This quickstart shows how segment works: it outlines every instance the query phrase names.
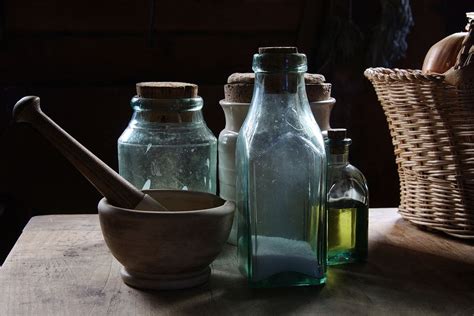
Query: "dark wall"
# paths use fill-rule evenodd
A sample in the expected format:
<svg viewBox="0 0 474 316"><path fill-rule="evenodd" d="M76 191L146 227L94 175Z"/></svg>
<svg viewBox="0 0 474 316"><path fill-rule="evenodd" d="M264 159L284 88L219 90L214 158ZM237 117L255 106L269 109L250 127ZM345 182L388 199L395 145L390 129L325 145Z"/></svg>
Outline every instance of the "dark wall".
<svg viewBox="0 0 474 316"><path fill-rule="evenodd" d="M40 1L4 0L0 2L0 112L0 202L4 210L0 214L0 255L8 249L29 217L33 215L60 213L94 213L100 196L88 182L40 136L27 126L9 124L11 107L23 95L40 95L43 110L83 144L112 167L116 169L116 141L128 122L131 112L129 101L134 94L134 83L141 81L185 81L199 84L200 95L205 99L204 115L209 126L217 136L224 125L224 116L217 102L223 97L223 86L228 75L234 72L250 72L252 55L259 46L296 45L312 59L323 29L325 2L313 0L160 0L136 1L124 0L74 1L44 0ZM384 116L372 88L361 72L347 75L345 69L333 69L324 74L333 85L337 102L332 119L333 127L348 127L353 141L352 160L367 176L371 193L371 205L375 207L398 205L398 180L391 142ZM415 24L410 35L407 56L396 66L408 68L420 68L425 53L432 44L449 33L460 30L465 24L464 12L470 10L468 1L412 1ZM355 18L362 22L366 17L373 19L376 9L361 6L353 9ZM367 1L372 5L377 9L378 1Z"/></svg>

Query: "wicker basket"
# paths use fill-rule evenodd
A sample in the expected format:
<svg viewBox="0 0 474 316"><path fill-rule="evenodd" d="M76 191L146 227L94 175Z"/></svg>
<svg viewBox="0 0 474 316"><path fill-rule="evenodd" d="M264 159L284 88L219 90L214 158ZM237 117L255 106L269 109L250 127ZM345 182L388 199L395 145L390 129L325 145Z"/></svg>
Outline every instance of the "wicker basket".
<svg viewBox="0 0 474 316"><path fill-rule="evenodd" d="M384 111L390 128L400 180L400 192L401 202L399 209L401 216L415 224L441 231L453 236L466 239L474 239L474 86L466 86L459 88L445 83L443 75L427 75L418 70L410 70L375 68L365 70L365 76L372 82Z"/></svg>

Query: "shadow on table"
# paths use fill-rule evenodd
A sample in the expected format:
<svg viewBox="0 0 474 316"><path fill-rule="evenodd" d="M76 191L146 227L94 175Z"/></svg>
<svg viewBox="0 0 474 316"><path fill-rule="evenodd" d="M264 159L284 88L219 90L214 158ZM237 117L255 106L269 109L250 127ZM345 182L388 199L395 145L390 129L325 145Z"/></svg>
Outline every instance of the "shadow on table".
<svg viewBox="0 0 474 316"><path fill-rule="evenodd" d="M387 311L394 311L401 312L400 308L405 308L404 312L459 314L474 315L474 242L456 239L443 234L423 231L406 221L400 219L387 231L374 237L369 249L369 257L366 263L360 263L331 267L329 271L327 287L333 290L337 296L341 296L343 291L346 291L362 302L365 296L369 305L379 305Z"/></svg>
<svg viewBox="0 0 474 316"><path fill-rule="evenodd" d="M324 290L324 286L285 288L261 289L252 289L247 286L247 281L239 272L236 265L236 251L235 247L227 245L220 256L212 265L212 274L208 283L202 286L187 290L142 292L146 299L153 308L157 309L161 306L173 306L169 311L179 314L237 314L245 316L246 313L258 314L283 313L293 313L297 312L319 297Z"/></svg>
<svg viewBox="0 0 474 316"><path fill-rule="evenodd" d="M301 309L307 304L318 297L323 290L323 286L311 287L282 288L264 289L252 289L247 287L246 281L242 276L225 274L214 271L209 282L203 286L192 289L176 291L161 291L144 293L151 305L175 306L170 311L174 313L191 314L235 314L244 315L249 313L256 314L265 314L276 313L281 314L294 313Z"/></svg>
<svg viewBox="0 0 474 316"><path fill-rule="evenodd" d="M153 306L172 306L171 311L175 313L214 314L273 314L330 312L343 314L360 313L394 313L433 313L452 314L457 313L473 315L474 311L474 265L471 257L464 260L456 251L457 241L435 238L438 242L429 247L439 247L439 254L431 248L429 252L419 240L411 240L409 245L399 235L402 227L405 234L415 233L418 229L403 221L397 221L385 238L379 236L376 242L371 244L369 260L365 263L356 263L328 268L328 281L326 286L264 289L252 289L247 287L246 281L237 270L235 262L236 257L229 252L235 250L227 248L222 256L229 259L215 261L213 265L212 275L208 284L193 289L177 291L143 292L146 300ZM428 241L434 236L423 236L424 242ZM465 247L470 247L470 243L460 242Z"/></svg>

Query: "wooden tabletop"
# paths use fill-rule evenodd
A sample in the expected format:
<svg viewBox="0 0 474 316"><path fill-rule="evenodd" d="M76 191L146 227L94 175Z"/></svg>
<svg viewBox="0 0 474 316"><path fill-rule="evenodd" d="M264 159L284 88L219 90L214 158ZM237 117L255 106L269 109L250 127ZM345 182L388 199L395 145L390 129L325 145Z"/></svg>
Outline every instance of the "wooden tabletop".
<svg viewBox="0 0 474 316"><path fill-rule="evenodd" d="M236 267L236 252L234 247L226 246L223 252L212 265L212 274L209 283L195 289L168 291L141 291L125 286L119 275L120 265L110 254L104 242L100 229L97 215L58 215L33 217L0 270L0 315L157 315L197 314L236 315L293 314L407 314L474 315L474 244L423 231L401 219L394 209L370 209L369 258L366 264L354 264L330 268L328 272L328 283L323 287L310 287L267 289L249 289Z"/></svg>

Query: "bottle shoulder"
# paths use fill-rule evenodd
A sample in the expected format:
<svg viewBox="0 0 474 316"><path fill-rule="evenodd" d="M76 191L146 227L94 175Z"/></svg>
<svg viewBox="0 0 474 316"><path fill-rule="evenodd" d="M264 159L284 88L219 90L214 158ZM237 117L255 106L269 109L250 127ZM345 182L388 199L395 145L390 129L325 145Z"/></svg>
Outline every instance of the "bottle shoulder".
<svg viewBox="0 0 474 316"><path fill-rule="evenodd" d="M257 158L263 156L274 153L279 155L283 153L287 156L310 155L320 159L326 159L324 146L321 139L319 141L316 137L304 134L296 134L288 132L284 134L276 134L268 135L257 133L250 135L239 134L237 141L237 152L239 153L246 152L249 158L253 157Z"/></svg>
<svg viewBox="0 0 474 316"><path fill-rule="evenodd" d="M158 128L148 128L138 127L130 124L124 131L118 139L118 143L127 144L186 144L217 144L217 139L207 126L203 125L199 126L182 126L178 127L174 126L162 126Z"/></svg>
<svg viewBox="0 0 474 316"><path fill-rule="evenodd" d="M342 178L346 179L349 178L353 178L361 182L365 183L366 181L365 177L361 171L356 167L353 165L349 163L345 164L329 164L329 173L330 178Z"/></svg>
<svg viewBox="0 0 474 316"><path fill-rule="evenodd" d="M334 168L334 166L329 166L328 173L328 200L329 202L343 198L359 201L368 205L369 190L368 189L367 182L362 172L352 165L349 164L339 168Z"/></svg>
<svg viewBox="0 0 474 316"><path fill-rule="evenodd" d="M238 132L233 131L225 129L223 129L219 134L218 140L220 141L218 142L225 142L232 141L236 142L238 136Z"/></svg>
<svg viewBox="0 0 474 316"><path fill-rule="evenodd" d="M293 125L289 124L263 124L260 122L245 122L237 138L237 146L245 147L250 152L254 151L283 150L290 150L298 148L303 148L309 151L313 151L325 156L325 148L321 132L315 123L314 127L312 124L302 125L297 128Z"/></svg>
<svg viewBox="0 0 474 316"><path fill-rule="evenodd" d="M274 97L279 101L270 102L265 99L254 102L251 105L246 118L240 130L242 132L247 133L266 134L264 133L283 134L289 132L295 134L309 134L307 135L321 134L321 130L317 124L309 106L308 102L289 100L284 98L280 99L280 97Z"/></svg>
<svg viewBox="0 0 474 316"><path fill-rule="evenodd" d="M366 179L362 172L356 167L350 163L346 166L345 171L349 177L356 179L360 182L366 184Z"/></svg>

